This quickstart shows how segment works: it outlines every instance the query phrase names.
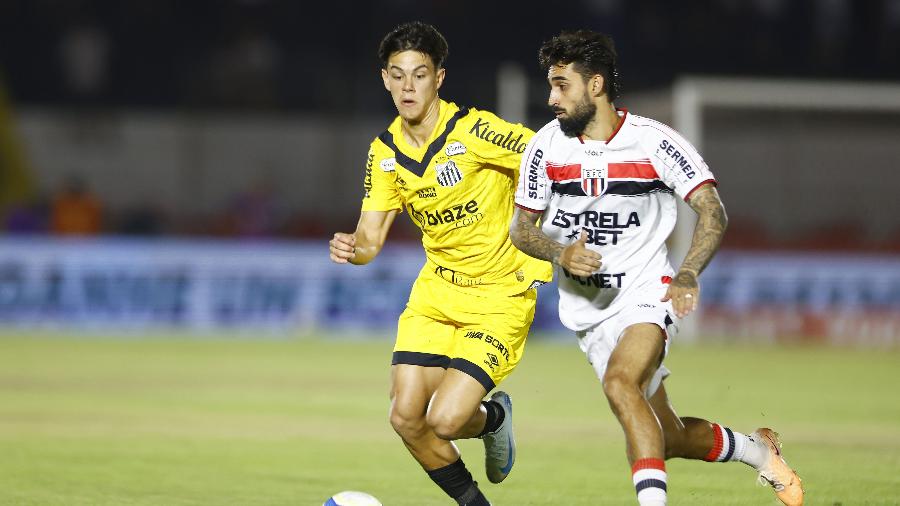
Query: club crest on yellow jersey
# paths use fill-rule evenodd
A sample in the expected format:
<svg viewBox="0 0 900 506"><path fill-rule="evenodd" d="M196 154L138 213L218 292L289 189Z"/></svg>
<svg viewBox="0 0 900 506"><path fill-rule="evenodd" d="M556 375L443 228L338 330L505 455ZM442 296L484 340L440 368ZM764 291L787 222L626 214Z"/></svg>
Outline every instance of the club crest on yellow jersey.
<svg viewBox="0 0 900 506"><path fill-rule="evenodd" d="M441 186L448 187L454 186L463 179L463 174L454 162L451 159L450 161L434 166L437 173L437 181Z"/></svg>

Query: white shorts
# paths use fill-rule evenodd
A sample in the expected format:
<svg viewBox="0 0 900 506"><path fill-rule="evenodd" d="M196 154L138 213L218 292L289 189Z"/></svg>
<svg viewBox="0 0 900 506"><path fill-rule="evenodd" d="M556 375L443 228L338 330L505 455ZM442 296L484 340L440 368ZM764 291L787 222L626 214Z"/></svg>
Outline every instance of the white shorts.
<svg viewBox="0 0 900 506"><path fill-rule="evenodd" d="M579 346L586 355L602 383L609 359L620 338L627 327L640 323L653 323L663 329L666 339L663 359L667 355L672 338L677 332L671 302L660 302L661 295L652 290L635 296L626 302L618 313L591 328L576 332ZM645 395L648 399L653 396L661 383L671 372L661 364L654 374L645 391Z"/></svg>

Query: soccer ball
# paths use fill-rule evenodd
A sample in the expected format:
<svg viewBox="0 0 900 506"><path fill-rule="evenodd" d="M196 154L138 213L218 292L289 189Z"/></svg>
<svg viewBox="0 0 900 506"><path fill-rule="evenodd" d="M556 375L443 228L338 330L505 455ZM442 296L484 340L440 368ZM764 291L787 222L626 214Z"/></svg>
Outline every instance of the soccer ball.
<svg viewBox="0 0 900 506"><path fill-rule="evenodd" d="M366 493L355 491L344 491L334 495L325 502L322 506L383 506L381 502L373 496Z"/></svg>

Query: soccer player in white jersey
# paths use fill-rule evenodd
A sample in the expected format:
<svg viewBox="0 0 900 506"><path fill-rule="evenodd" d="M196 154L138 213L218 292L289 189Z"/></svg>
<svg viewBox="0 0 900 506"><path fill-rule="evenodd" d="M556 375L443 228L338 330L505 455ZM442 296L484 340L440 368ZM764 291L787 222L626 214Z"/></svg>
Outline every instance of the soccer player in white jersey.
<svg viewBox="0 0 900 506"><path fill-rule="evenodd" d="M667 502L665 459L676 457L712 461L741 461L754 468L785 505L802 505L803 493L799 477L783 460L776 432L762 427L747 436L706 420L675 415L662 382L670 372L662 364L676 328L674 323L696 309L700 293L697 278L716 253L727 224L725 211L716 189L716 181L703 159L688 141L666 125L613 107L619 91L615 51L610 37L586 30L562 33L542 46L538 57L550 84L549 105L557 117L532 137L523 156L510 231L511 240L522 252L554 263L560 294L559 315L564 325L576 332L577 340L601 380L609 404L623 429L639 505L661 505ZM687 256L677 271L669 265L665 241L676 222L676 197L685 199L699 217Z"/></svg>

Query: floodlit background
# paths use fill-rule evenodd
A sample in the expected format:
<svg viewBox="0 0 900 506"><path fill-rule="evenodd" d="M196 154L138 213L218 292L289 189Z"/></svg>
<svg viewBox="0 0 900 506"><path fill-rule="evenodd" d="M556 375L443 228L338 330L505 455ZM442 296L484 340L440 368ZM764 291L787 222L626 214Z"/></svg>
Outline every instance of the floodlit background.
<svg viewBox="0 0 900 506"><path fill-rule="evenodd" d="M702 277L702 311L685 321L673 357L699 416L727 416L749 424L781 422L798 445L817 504L897 504L900 439L900 402L884 386L896 383L900 326L900 0L774 0L503 2L424 0L313 3L283 0L159 1L0 0L0 404L0 463L0 504L314 504L343 488L368 488L388 504L443 504L389 431L386 415L387 367L395 324L423 258L416 228L401 215L380 258L365 268L332 265L326 243L334 231L352 231L358 216L367 146L396 114L379 77L378 41L398 23L417 18L437 25L451 44L442 98L489 110L537 130L552 118L546 107L547 86L535 60L539 44L565 28L589 28L612 34L617 44L624 95L616 105L670 124L696 144L716 175L731 223L721 252ZM540 462L551 462L561 448L604 469L621 467L620 436L586 364L557 319L555 286L541 288L530 354L508 388L521 390L525 452L529 434L548 444ZM557 504L552 484L529 490L552 470L525 465L517 493L491 488L503 504ZM566 424L529 403L531 399L557 398L560 413L589 397L596 411L573 413L575 430L555 440L544 424ZM864 501L833 485L825 462L844 459L874 493ZM581 490L568 504L598 504L583 480L597 479L588 469L564 467L557 479ZM714 504L736 499L729 488L697 480L680 488ZM687 249L694 215L685 207L670 243L676 264ZM233 465L232 487L216 487L214 477L181 472L223 462ZM611 504L632 501L626 478L609 475ZM72 471L105 459L133 462L121 471ZM852 459L844 447L818 448L830 432L859 447ZM722 365L715 390L703 395L711 368L695 357ZM380 474L382 456L403 467L400 478ZM256 490L238 485L245 474L267 477ZM738 382L744 364L773 363ZM338 465L344 457L361 460L359 472ZM607 445L581 456L585 439ZM474 446L466 460L476 467L481 454ZM758 400L750 390L780 392ZM796 408L792 396L816 400ZM577 382L557 375L577 369ZM543 360L566 365L551 372Z"/></svg>

